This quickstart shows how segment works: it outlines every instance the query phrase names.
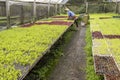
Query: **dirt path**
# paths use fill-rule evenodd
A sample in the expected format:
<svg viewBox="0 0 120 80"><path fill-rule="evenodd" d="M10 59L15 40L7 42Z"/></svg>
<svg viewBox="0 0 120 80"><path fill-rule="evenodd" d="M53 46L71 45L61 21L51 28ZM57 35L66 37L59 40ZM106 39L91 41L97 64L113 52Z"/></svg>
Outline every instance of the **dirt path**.
<svg viewBox="0 0 120 80"><path fill-rule="evenodd" d="M49 80L85 80L85 72L86 60L86 56L84 51L85 41L85 32L86 28L84 27L83 27L75 33L71 41L67 47L65 51L65 55L63 56L53 72L52 73Z"/></svg>

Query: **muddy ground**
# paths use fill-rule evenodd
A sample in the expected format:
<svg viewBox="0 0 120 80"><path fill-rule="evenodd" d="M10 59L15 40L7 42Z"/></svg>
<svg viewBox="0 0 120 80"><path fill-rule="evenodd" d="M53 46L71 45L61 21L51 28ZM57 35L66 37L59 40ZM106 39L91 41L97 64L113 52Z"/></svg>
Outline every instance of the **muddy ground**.
<svg viewBox="0 0 120 80"><path fill-rule="evenodd" d="M85 37L86 27L80 27L80 25L78 31L74 34L70 42L65 49L64 54L61 58L58 64L50 76L49 80L85 80L86 72L85 74L86 60L86 55L84 50L85 44Z"/></svg>

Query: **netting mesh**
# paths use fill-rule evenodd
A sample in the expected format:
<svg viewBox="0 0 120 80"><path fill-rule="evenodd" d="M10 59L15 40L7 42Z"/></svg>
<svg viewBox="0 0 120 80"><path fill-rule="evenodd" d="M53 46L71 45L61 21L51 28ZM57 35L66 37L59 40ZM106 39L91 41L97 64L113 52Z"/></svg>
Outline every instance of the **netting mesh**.
<svg viewBox="0 0 120 80"><path fill-rule="evenodd" d="M0 29L2 29L4 25L5 26L6 26L7 20L5 19L6 13L5 3L4 2L0 2Z"/></svg>
<svg viewBox="0 0 120 80"><path fill-rule="evenodd" d="M26 23L33 22L34 17L34 13L33 10L34 12L34 7L33 2L26 3L25 1L25 3L21 2L17 3L12 2L12 5L10 2L10 26L15 25L22 24ZM55 15L55 10L56 12L55 8L56 10L56 6L52 4L50 6L49 15L48 12L48 4L44 5L45 4L41 5L41 3L36 3L36 20L37 20L48 17ZM7 25L6 10L6 4L5 2L1 2L0 0L0 26L2 27ZM57 7L58 10L56 11L59 11L59 7ZM3 18L4 16L4 20Z"/></svg>
<svg viewBox="0 0 120 80"><path fill-rule="evenodd" d="M104 13L113 12L114 13L115 12L120 13L120 3L117 4L117 6L115 2L105 2L107 3L103 2L98 3L96 2L88 2L88 8L87 9L88 13ZM77 2L76 5L74 2L74 5L73 5L69 3L66 5L66 6L72 10L73 12L81 14L79 13L85 13L86 11L86 4L84 3L80 3L79 6Z"/></svg>

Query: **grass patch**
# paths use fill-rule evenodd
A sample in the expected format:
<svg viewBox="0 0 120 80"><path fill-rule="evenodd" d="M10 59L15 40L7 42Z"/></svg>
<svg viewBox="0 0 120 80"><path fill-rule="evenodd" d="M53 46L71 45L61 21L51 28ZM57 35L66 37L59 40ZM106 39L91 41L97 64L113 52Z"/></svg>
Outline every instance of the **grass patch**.
<svg viewBox="0 0 120 80"><path fill-rule="evenodd" d="M74 32L75 34L75 26L73 26L75 25L71 26L68 30L56 43L51 49L50 52L49 52L43 56L43 57L40 61L26 77L24 80L47 80L53 70L59 61L60 57L65 54L63 52L63 51L65 47L70 41L73 34Z"/></svg>
<svg viewBox="0 0 120 80"><path fill-rule="evenodd" d="M95 73L94 66L93 58L92 53L92 38L90 34L92 34L90 32L90 28L88 25L86 32L86 40L85 38L86 42L85 51L87 55L87 59L86 72L86 80L104 80L103 76L100 76Z"/></svg>

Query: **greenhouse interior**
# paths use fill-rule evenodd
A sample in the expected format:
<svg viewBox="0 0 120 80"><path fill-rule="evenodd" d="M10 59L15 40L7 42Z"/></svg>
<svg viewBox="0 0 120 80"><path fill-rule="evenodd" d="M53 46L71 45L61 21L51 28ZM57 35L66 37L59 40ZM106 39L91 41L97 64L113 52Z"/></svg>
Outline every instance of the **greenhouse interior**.
<svg viewBox="0 0 120 80"><path fill-rule="evenodd" d="M0 0L0 80L120 80L120 0Z"/></svg>

